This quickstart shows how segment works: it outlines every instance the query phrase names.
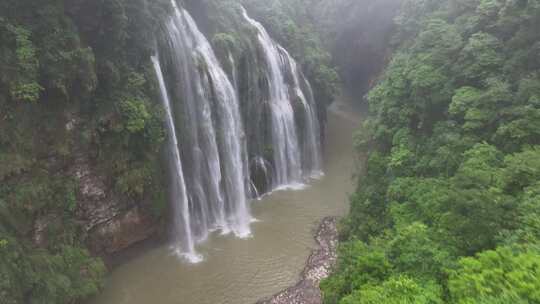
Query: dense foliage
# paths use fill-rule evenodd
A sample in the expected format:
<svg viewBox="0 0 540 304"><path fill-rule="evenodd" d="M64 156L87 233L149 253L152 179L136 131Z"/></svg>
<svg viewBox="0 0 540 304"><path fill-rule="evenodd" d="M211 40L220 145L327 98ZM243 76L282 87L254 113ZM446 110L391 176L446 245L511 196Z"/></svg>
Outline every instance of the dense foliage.
<svg viewBox="0 0 540 304"><path fill-rule="evenodd" d="M161 111L155 103L156 89L149 58L153 48L153 35L167 10L168 1L126 0L42 0L2 0L0 4L0 303L71 303L94 294L100 286L105 269L101 260L91 257L85 248L85 231L76 211L81 203L74 171L81 163L96 169L94 174L104 176L108 186L121 196L139 202L148 202L145 208L159 210L163 203L162 185L157 152L164 137Z"/></svg>
<svg viewBox="0 0 540 304"><path fill-rule="evenodd" d="M343 243L337 268L333 276L323 282L325 303L540 303L540 250L540 124L540 0L406 0L397 19L396 41L400 44L379 84L369 93L370 117L356 139L358 149L369 152L366 171L351 201L351 213L342 226Z"/></svg>

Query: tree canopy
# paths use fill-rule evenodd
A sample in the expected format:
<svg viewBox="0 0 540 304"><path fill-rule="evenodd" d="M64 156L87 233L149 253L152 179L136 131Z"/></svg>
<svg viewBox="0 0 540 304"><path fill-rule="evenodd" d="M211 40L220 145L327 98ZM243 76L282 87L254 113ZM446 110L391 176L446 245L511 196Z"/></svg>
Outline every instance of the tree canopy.
<svg viewBox="0 0 540 304"><path fill-rule="evenodd" d="M540 260L538 229L538 193L540 145L537 123L540 62L540 1L488 0L463 1L455 0L405 0L398 13L394 40L398 46L378 83L368 94L370 114L356 140L357 149L368 153L366 169L351 200L351 214L343 221L340 260L334 274L322 284L326 303L539 303L537 271Z"/></svg>

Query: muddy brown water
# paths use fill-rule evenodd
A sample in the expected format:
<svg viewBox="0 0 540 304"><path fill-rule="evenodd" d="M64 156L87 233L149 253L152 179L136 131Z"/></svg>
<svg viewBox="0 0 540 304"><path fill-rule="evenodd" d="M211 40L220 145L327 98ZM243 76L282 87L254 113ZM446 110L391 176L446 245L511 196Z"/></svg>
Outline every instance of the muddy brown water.
<svg viewBox="0 0 540 304"><path fill-rule="evenodd" d="M252 304L262 298L267 297L295 284L315 243L312 233L324 216L342 216L348 211L348 197L353 189L353 173L357 172L358 162L352 146L352 135L359 125L360 119L358 112L345 101L338 101L329 108L327 131L324 154L325 164L325 175L322 179L311 182L304 190L275 192L251 204L252 215L259 221L252 224L252 237L247 239L238 239L231 235L224 236L217 234L212 235L206 242L197 247L198 252L204 255L204 261L198 264L188 264L175 257L166 246L148 250L115 268L106 281L106 289L88 304Z"/></svg>

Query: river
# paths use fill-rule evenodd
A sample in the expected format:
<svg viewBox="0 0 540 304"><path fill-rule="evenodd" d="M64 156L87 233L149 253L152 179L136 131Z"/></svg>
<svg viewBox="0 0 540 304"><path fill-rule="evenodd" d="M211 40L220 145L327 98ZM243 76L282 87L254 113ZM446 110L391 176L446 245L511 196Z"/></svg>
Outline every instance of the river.
<svg viewBox="0 0 540 304"><path fill-rule="evenodd" d="M322 179L314 181L303 190L275 192L251 204L252 214L258 221L252 224L252 237L245 239L238 239L231 235L213 235L203 244L199 245L196 250L204 256L204 261L198 264L189 264L181 261L175 256L170 254L169 248L163 247L148 250L118 266L107 279L105 290L89 304L252 304L260 299L271 295L294 284L297 280L307 258L315 244L312 233L324 216L342 216L348 211L348 196L354 188L353 175L357 170L358 162L352 146L352 135L360 123L359 112L341 98L328 109L328 121L324 155L325 175Z"/></svg>

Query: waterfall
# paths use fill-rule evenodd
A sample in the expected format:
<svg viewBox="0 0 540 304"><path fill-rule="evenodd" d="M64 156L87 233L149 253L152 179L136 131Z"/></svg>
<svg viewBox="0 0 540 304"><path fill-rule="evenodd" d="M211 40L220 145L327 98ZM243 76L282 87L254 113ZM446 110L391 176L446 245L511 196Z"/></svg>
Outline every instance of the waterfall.
<svg viewBox="0 0 540 304"><path fill-rule="evenodd" d="M287 57L287 59L293 79L293 87L296 95L302 104L302 108L304 115L303 142L302 146L303 166L304 172L312 178L318 178L323 175L322 166L321 142L320 140L321 130L312 89L310 84L299 70L297 64L293 58L283 49L283 50ZM300 80L302 80L304 86L308 93L304 94Z"/></svg>
<svg viewBox="0 0 540 304"><path fill-rule="evenodd" d="M302 183L302 173L300 151L292 105L289 100L288 88L285 82L284 76L282 72L283 58L281 53L262 25L249 17L244 8L243 13L244 18L254 27L258 30L258 38L264 52L266 63L268 67L269 95L269 101L271 113L271 122L273 158L275 173L274 187L280 187L295 186Z"/></svg>
<svg viewBox="0 0 540 304"><path fill-rule="evenodd" d="M209 43L204 36L198 29L195 23L185 9L183 13L187 27L193 38L194 45L199 57L205 63L207 71L197 79L203 80L196 86L203 91L200 94L202 101L213 101L214 105L216 121L216 127L219 131L218 137L219 155L223 171L225 202L226 202L225 211L230 215L225 221L237 236L246 238L250 233L249 223L251 219L246 198L247 189L246 182L250 179L246 176L247 168L247 157L245 137L239 108L239 104L236 92L219 63ZM208 128L213 129L209 122Z"/></svg>
<svg viewBox="0 0 540 304"><path fill-rule="evenodd" d="M238 92L238 78L236 68L235 69L236 64L234 58L230 52L228 52L228 56L229 66L231 67L231 71L232 81L236 91Z"/></svg>
<svg viewBox="0 0 540 304"><path fill-rule="evenodd" d="M173 235L175 242L178 246L183 245L184 249L177 253L183 253L188 260L195 263L202 259L195 252L194 244L191 232L187 192L184 179L184 175L181 161L174 121L172 113L170 101L161 69L159 59L153 55L152 61L157 76L163 104L166 111L166 125L169 136L167 146L168 157L170 164L170 195L173 202L173 220L174 230L181 233Z"/></svg>
<svg viewBox="0 0 540 304"><path fill-rule="evenodd" d="M320 176L322 172L320 129L315 101L309 84L288 52L272 40L261 24L249 18L244 9L244 18L258 30L257 42L263 54L263 78L268 82L257 96L264 97L263 104L258 104L258 98L242 98L242 110L240 100L240 87L245 85L243 74L237 72L235 57L229 52L225 59L231 68L232 84L221 66L210 44L188 12L171 0L174 12L164 25L165 38L159 47L160 56L152 57L166 114L166 125L169 136L167 147L170 171L170 188L173 222L173 246L176 253L192 262L198 262L203 258L196 253L195 246L198 242L204 241L212 231L220 231L225 234L232 232L239 237L249 237L251 220L248 198L259 198L266 192L276 189L301 187L308 178ZM243 117L245 108L265 114L253 119L248 115ZM243 124L249 125L250 137L249 144ZM253 136L263 138L263 140L253 140Z"/></svg>
<svg viewBox="0 0 540 304"><path fill-rule="evenodd" d="M273 189L302 187L306 177L319 177L322 173L321 147L320 140L320 128L316 109L310 85L300 73L294 60L285 49L276 43L261 24L248 16L247 11L242 7L243 16L246 21L257 30L257 36L258 42L264 54L264 59L267 66L267 78L269 90L268 101L270 110L271 122L273 165ZM295 118L295 109L294 100L299 100L301 109L297 110L301 112L304 124L301 129L297 127L298 123ZM307 98L303 91L300 79L304 82L304 86L310 91ZM298 134L298 129L303 130L302 134Z"/></svg>
<svg viewBox="0 0 540 304"><path fill-rule="evenodd" d="M166 45L160 49L168 57L166 63L162 61L162 67L166 68L169 76L168 85L171 90L173 105L168 108L171 124L175 123L169 131L182 130L176 146L180 149L179 156L183 161L185 176L185 185L181 194L182 199L174 198L174 204L181 214L175 213L175 217L182 220L182 225L173 225L177 249L183 253L194 252L193 243L205 240L211 231L219 230L223 233L233 232L237 237L246 237L250 235L250 224L251 220L247 198L249 187L246 144L236 91L221 67L209 43L199 30L188 12L178 7L173 0L174 14L165 25L166 35Z"/></svg>

